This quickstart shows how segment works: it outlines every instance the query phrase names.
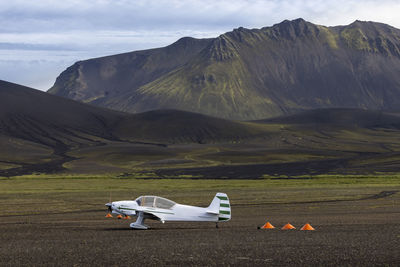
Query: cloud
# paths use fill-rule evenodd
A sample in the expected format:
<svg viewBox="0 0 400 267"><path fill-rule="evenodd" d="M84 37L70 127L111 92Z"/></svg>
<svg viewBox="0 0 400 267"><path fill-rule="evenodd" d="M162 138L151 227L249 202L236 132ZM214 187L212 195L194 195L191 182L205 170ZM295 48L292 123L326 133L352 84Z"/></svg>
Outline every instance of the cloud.
<svg viewBox="0 0 400 267"><path fill-rule="evenodd" d="M38 1L26 0L0 1L0 59L3 65L13 60L13 67L17 73L18 69L16 62L20 62L23 71L35 72L34 62L41 62L43 72L46 64L52 68L58 63L56 70L66 68L71 61L103 55L168 45L183 36L204 37L213 37L241 26L248 28L259 28L272 25L287 19L303 18L311 22L324 25L339 25L348 24L357 19L377 21L400 27L400 1L396 0L269 0L137 0L42 0ZM7 77L3 72L0 78L19 77L8 72ZM30 59L25 62L21 55Z"/></svg>
<svg viewBox="0 0 400 267"><path fill-rule="evenodd" d="M39 1L23 0L6 1L0 4L0 32L25 32L57 31L92 30L149 30L194 29L198 30L219 29L224 29L241 26L248 27L262 27L287 19L302 17L315 22L323 22L330 25L337 23L347 23L357 19L376 20L393 24L400 26L400 19L398 15L400 5L399 1L391 0L347 0L228 0L213 1L209 0L138 0L134 1L120 0L91 0L81 1L73 0L61 1L43 0Z"/></svg>

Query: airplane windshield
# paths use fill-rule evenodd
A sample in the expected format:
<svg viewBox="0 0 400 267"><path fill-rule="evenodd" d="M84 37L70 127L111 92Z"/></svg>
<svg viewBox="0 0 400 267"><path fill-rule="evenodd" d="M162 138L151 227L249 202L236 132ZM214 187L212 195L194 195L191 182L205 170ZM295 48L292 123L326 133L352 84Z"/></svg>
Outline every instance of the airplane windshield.
<svg viewBox="0 0 400 267"><path fill-rule="evenodd" d="M156 198L156 202L155 204L157 208L169 209L173 207L175 204L175 202L169 200L164 198L158 197Z"/></svg>
<svg viewBox="0 0 400 267"><path fill-rule="evenodd" d="M139 206L150 207L165 209L171 209L176 203L172 201L161 197L153 196L142 196L136 199L136 201Z"/></svg>

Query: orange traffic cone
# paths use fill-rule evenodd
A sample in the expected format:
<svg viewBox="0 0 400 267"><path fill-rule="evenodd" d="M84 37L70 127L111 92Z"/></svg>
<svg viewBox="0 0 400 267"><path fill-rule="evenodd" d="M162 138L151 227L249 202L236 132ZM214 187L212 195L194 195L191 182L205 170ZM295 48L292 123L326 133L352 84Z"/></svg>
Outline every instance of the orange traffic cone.
<svg viewBox="0 0 400 267"><path fill-rule="evenodd" d="M308 223L307 223L299 230L312 230L310 231L316 230Z"/></svg>
<svg viewBox="0 0 400 267"><path fill-rule="evenodd" d="M289 223L288 223L281 228L283 230L297 229L294 227L294 226Z"/></svg>
<svg viewBox="0 0 400 267"><path fill-rule="evenodd" d="M124 219L131 219L131 217L129 216L125 216Z"/></svg>
<svg viewBox="0 0 400 267"><path fill-rule="evenodd" d="M108 218L112 218L113 216L112 217L111 213L109 213L104 217Z"/></svg>
<svg viewBox="0 0 400 267"><path fill-rule="evenodd" d="M261 228L262 229L274 229L275 227L270 223L268 222L264 224Z"/></svg>
<svg viewBox="0 0 400 267"><path fill-rule="evenodd" d="M122 219L122 215L120 213L117 217L117 219Z"/></svg>

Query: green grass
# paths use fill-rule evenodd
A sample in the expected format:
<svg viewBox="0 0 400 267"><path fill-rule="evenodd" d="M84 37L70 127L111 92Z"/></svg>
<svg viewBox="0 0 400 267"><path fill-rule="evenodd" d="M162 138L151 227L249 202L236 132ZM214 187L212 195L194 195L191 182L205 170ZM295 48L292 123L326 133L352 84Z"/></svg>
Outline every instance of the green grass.
<svg viewBox="0 0 400 267"><path fill-rule="evenodd" d="M199 191L209 191L213 192L217 190L223 191L242 190L267 190L273 188L281 189L294 188L298 189L303 188L327 188L360 187L400 187L400 174L385 175L365 176L360 175L348 176L329 175L313 176L301 176L296 178L288 179L285 176L277 177L266 176L264 179L256 180L192 180L185 176L184 179L135 179L117 178L110 176L73 176L69 177L61 176L42 175L38 176L24 176L0 180L0 195L15 194L39 194L85 192L139 192L143 193L160 192L168 193L177 191L187 193Z"/></svg>
<svg viewBox="0 0 400 267"><path fill-rule="evenodd" d="M112 195L112 200L132 199L145 194L164 196L180 203L203 206L207 206L217 192L227 192L233 205L294 203L300 202L317 201L352 200L374 195L382 191L400 190L400 174L392 175L364 176L329 176L301 177L297 179L285 179L285 177L269 177L259 180L201 180L181 179L122 179L111 176L59 176L45 175L16 177L7 179L0 179L0 200L3 206L0 215L8 215L39 214L99 210L105 209L104 205Z"/></svg>
<svg viewBox="0 0 400 267"><path fill-rule="evenodd" d="M228 189L243 188L251 188L266 189L272 187L313 187L343 185L382 186L400 186L400 174L355 175L306 175L293 177L264 175L263 179L253 180L232 180L210 179L189 179L198 177L187 175L181 175L179 179L146 179L142 177L117 177L111 175L100 175L96 176L90 175L28 175L10 178L0 178L0 194L19 193L67 192L82 191L128 190L148 190L154 188L158 190L167 190L172 188L175 190L195 190L199 188L206 190L212 188Z"/></svg>

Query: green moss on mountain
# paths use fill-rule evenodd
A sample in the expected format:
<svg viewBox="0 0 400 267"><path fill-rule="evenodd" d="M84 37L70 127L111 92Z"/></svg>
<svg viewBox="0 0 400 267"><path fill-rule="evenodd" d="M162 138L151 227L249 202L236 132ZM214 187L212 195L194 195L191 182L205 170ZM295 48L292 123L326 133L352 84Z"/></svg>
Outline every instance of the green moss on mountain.
<svg viewBox="0 0 400 267"><path fill-rule="evenodd" d="M352 48L357 50L372 51L373 51L373 49L370 45L368 41L368 39L361 29L354 27L355 28L349 27L351 28L347 28L341 32L341 36L346 44L347 45Z"/></svg>
<svg viewBox="0 0 400 267"><path fill-rule="evenodd" d="M323 41L325 41L328 46L333 49L338 49L339 47L338 43L339 35L327 27L323 26L317 26Z"/></svg>

